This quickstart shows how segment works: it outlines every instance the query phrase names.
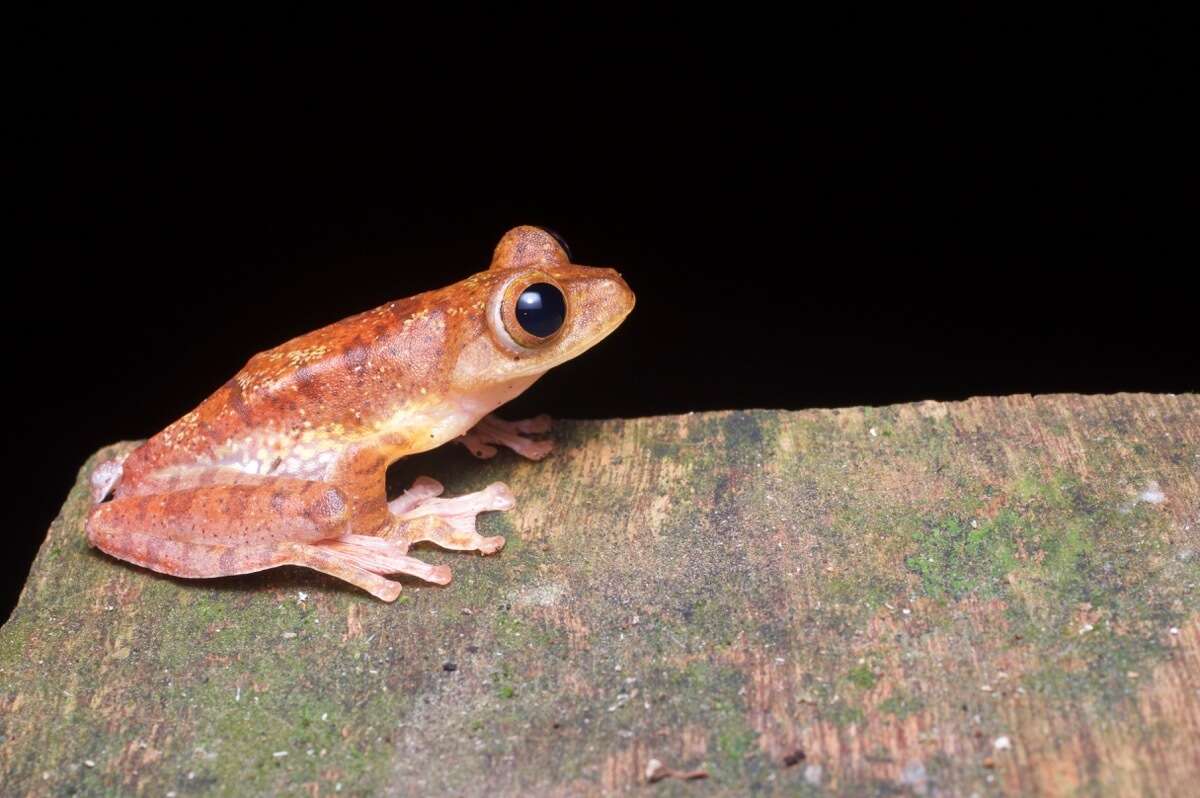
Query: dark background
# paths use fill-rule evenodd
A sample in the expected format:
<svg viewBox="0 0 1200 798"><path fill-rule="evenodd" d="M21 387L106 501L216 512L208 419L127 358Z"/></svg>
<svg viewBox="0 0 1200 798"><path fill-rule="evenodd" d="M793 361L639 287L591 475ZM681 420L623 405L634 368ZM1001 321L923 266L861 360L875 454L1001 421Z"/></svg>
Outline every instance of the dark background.
<svg viewBox="0 0 1200 798"><path fill-rule="evenodd" d="M15 238L33 244L6 291L8 549L0 617L7 615L43 535L86 456L105 443L149 436L200 402L256 352L357 311L459 279L485 267L501 233L521 222L552 226L570 242L577 263L617 266L639 297L634 315L602 346L551 373L509 409L510 416L610 417L741 407L826 407L1017 393L1197 390L1200 386L1191 273L1195 268L1191 143L1180 125L1192 95L1173 83L1176 50L1130 27L1014 18L782 20L643 11L570 21L472 12L344 22L294 16L266 19L54 19L27 28L12 110L19 142L6 157Z"/></svg>

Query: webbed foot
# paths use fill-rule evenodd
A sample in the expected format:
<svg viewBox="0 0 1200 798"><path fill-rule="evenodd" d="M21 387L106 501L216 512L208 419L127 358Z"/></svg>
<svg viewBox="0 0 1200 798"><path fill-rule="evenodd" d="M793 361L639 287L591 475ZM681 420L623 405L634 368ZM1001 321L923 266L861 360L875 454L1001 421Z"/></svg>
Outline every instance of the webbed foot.
<svg viewBox="0 0 1200 798"><path fill-rule="evenodd" d="M494 483L481 491L447 499L437 498L445 490L440 483L428 477L419 477L409 490L388 504L396 526L392 535L411 543L429 541L445 548L456 550L478 550L484 554L492 554L504 547L505 539L501 536L482 537L476 530L476 517L480 512L508 510L515 506L515 498L504 483Z"/></svg>
<svg viewBox="0 0 1200 798"><path fill-rule="evenodd" d="M506 447L531 460L541 460L553 450L553 441L548 439L535 440L525 436L547 433L551 429L552 420L546 413L529 419L510 422L493 415L489 415L482 419L473 429L456 439L477 457L484 459L492 458L497 452L497 445Z"/></svg>

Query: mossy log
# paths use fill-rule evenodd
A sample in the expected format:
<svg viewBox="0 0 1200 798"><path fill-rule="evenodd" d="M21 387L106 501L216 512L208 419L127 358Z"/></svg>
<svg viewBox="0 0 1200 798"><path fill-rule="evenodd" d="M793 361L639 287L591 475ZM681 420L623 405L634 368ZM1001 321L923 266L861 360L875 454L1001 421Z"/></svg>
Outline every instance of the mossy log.
<svg viewBox="0 0 1200 798"><path fill-rule="evenodd" d="M444 482L451 496L504 479L519 497L516 510L483 518L481 532L507 535L508 546L493 558L423 549L422 558L452 566L456 579L445 589L408 583L402 600L391 605L314 572L288 568L239 578L188 581L160 576L89 550L83 535L89 462L46 538L15 613L0 633L0 793L7 795L427 795L581 795L634 790L652 794L1194 794L1200 773L1200 396L1064 395L799 412L743 411L558 424L556 454L539 464L504 455L481 463L456 447L404 462L393 476L398 485L423 472ZM650 759L679 770L704 769L706 780L645 782Z"/></svg>

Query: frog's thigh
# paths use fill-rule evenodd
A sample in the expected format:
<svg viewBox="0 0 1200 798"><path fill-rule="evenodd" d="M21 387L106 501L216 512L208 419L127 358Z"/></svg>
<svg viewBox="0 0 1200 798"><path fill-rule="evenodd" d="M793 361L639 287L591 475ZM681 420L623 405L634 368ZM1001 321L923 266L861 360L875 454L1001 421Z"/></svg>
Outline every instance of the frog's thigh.
<svg viewBox="0 0 1200 798"><path fill-rule="evenodd" d="M246 574L286 565L307 567L348 582L385 601L394 601L401 593L401 585L359 566L351 559L338 552L314 545L291 542L236 547L181 541L134 532L127 532L117 535L91 534L91 539L99 548L116 557L159 572L187 578L203 578Z"/></svg>
<svg viewBox="0 0 1200 798"><path fill-rule="evenodd" d="M88 522L89 537L99 546L98 538L111 538L134 532L156 538L236 547L281 542L313 542L341 534L348 528L349 511L344 493L328 483L279 478L255 484L228 484L197 487L156 494L121 497L95 507Z"/></svg>
<svg viewBox="0 0 1200 798"><path fill-rule="evenodd" d="M183 577L213 577L249 573L288 564L308 567L350 582L387 601L397 598L401 586L361 567L353 559L335 551L308 544L341 536L349 525L348 511L341 492L327 484L281 479L276 482L253 485L227 485L191 489L164 494L120 498L94 508L86 527L91 544L114 556L157 571Z"/></svg>

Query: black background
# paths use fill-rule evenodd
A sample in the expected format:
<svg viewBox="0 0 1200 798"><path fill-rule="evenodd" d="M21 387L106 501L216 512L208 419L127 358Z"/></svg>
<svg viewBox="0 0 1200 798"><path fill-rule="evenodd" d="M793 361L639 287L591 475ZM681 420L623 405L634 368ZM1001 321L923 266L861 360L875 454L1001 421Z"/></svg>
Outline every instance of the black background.
<svg viewBox="0 0 1200 798"><path fill-rule="evenodd" d="M639 297L634 315L601 347L547 375L508 415L629 416L721 408L842 406L1030 392L1188 391L1200 388L1193 289L1194 173L1185 119L1192 92L1176 84L1177 53L1168 42L1123 21L984 18L802 20L642 9L586 20L469 11L345 22L320 17L43 20L25 30L12 111L19 143L7 155L15 238L32 244L6 291L8 561L1 598L7 615L38 545L86 455L108 442L149 436L197 404L256 352L360 310L459 279L485 267L498 236L517 223L543 224L563 234L580 264L617 266Z"/></svg>

